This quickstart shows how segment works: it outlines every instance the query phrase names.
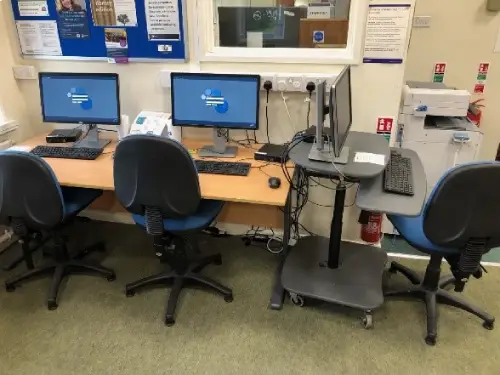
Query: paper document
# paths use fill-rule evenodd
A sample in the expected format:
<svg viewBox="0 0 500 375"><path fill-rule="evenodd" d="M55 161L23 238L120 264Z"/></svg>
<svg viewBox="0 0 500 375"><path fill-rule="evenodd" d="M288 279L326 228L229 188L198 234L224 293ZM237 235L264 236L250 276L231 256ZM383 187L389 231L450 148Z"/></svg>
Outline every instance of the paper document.
<svg viewBox="0 0 500 375"><path fill-rule="evenodd" d="M180 26L181 22L179 9L177 0L145 0L145 8L148 37L149 40L180 40Z"/></svg>
<svg viewBox="0 0 500 375"><path fill-rule="evenodd" d="M48 4L46 0L19 0L18 3L19 15L22 17L29 17L31 16L36 17L45 16L49 16Z"/></svg>
<svg viewBox="0 0 500 375"><path fill-rule="evenodd" d="M22 53L25 55L51 55L53 56L62 55L60 41L56 21L16 21L16 25L18 32Z"/></svg>
<svg viewBox="0 0 500 375"><path fill-rule="evenodd" d="M354 161L356 163L365 163L376 164L384 166L385 164L385 155L380 154L366 153L362 152L358 152L355 154Z"/></svg>
<svg viewBox="0 0 500 375"><path fill-rule="evenodd" d="M407 35L409 24L409 19L411 8L411 4L371 4L369 8L366 31L363 63L379 63L398 64L402 63L406 47Z"/></svg>
<svg viewBox="0 0 500 375"><path fill-rule="evenodd" d="M7 151L13 151L28 152L32 150L34 148L30 146L13 146L9 148L8 147Z"/></svg>

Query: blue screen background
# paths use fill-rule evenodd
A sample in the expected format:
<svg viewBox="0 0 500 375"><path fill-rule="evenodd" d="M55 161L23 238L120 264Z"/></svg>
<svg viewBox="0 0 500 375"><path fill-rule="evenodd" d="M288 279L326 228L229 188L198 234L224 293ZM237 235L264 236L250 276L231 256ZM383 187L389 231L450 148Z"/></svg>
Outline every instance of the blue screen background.
<svg viewBox="0 0 500 375"><path fill-rule="evenodd" d="M119 120L120 116L118 108L118 102L116 84L116 79L111 77L82 76L78 77L48 76L41 77L41 91L44 115L47 122L64 122L73 123L78 122L98 124L101 123L114 123L119 124ZM80 104L74 102L74 98L70 95L87 95L90 101Z"/></svg>
<svg viewBox="0 0 500 375"><path fill-rule="evenodd" d="M215 126L219 125L228 127L248 129L256 129L259 115L257 110L259 85L258 79L251 77L203 77L187 76L181 77L177 76L172 79L173 105L173 125L198 125ZM220 98L219 106L207 106L207 95Z"/></svg>

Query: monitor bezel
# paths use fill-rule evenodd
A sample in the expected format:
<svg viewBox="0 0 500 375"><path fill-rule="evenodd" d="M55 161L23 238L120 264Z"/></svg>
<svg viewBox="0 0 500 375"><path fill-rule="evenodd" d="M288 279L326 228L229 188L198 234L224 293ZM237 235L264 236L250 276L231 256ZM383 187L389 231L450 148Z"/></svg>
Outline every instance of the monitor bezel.
<svg viewBox="0 0 500 375"><path fill-rule="evenodd" d="M333 149L335 157L340 157L343 148L346 140L349 134L352 123L352 91L351 72L349 64L342 70L336 78L330 89L329 105L330 109L329 113L330 121L331 136L333 140ZM350 98L349 103L349 108L351 115L351 119L350 123L342 140L339 139L339 129L337 107L336 98L337 82L346 74L348 75L349 85L349 94Z"/></svg>
<svg viewBox="0 0 500 375"><path fill-rule="evenodd" d="M250 74L240 74L218 73L203 73L181 72L172 72L171 75L170 89L171 99L171 104L172 126L187 127L208 128L206 129L216 128L238 130L258 130L260 125L260 99L261 77L260 75ZM256 101L257 104L256 109L257 113L255 127L250 127L234 126L223 124L213 124L209 125L205 124L183 124L179 125L175 124L175 109L174 82L174 77L186 77L184 76L201 77L206 77L215 78L219 77L224 78L253 78L257 80Z"/></svg>
<svg viewBox="0 0 500 375"><path fill-rule="evenodd" d="M121 116L120 93L119 75L116 73L77 73L55 72L40 72L38 76L39 82L39 87L41 103L42 118L44 123L52 123L75 124L89 124L108 125L119 126L121 123ZM110 121L91 122L81 121L71 121L69 118L68 121L58 120L53 120L47 117L45 113L44 98L43 94L42 77L60 77L62 76L67 77L73 77L77 78L86 77L103 77L114 78L116 83L116 87L117 109L118 117L116 122Z"/></svg>

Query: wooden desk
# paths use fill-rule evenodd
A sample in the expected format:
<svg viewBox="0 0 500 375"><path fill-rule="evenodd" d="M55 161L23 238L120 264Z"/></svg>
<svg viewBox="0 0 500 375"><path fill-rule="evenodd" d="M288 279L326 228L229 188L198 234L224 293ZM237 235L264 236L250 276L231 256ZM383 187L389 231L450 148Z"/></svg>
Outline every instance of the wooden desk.
<svg viewBox="0 0 500 375"><path fill-rule="evenodd" d="M289 189L289 185L283 173L280 165L267 163L254 160L254 149L240 147L236 158L227 161L244 161L252 164L252 169L247 177L204 174L199 175L201 194L203 198L221 200L232 203L227 205L217 220L225 222L276 228L283 227L283 212L278 208L285 207ZM117 144L115 140L105 148L104 153L95 160L45 159L52 168L61 185L106 190L105 194L90 207L93 209L112 212L126 212L114 197L113 166L113 153ZM32 147L45 144L45 134L28 140L19 145ZM211 141L186 140L182 143L190 150L195 150ZM272 190L267 183L270 176L281 178L281 188ZM193 154L193 158L198 158L197 154ZM293 166L289 170L293 175Z"/></svg>

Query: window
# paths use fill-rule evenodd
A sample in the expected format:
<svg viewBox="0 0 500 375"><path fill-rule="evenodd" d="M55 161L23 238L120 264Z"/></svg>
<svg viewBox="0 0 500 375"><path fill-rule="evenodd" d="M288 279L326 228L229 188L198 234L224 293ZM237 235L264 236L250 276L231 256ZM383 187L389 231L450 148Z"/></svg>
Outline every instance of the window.
<svg viewBox="0 0 500 375"><path fill-rule="evenodd" d="M210 61L268 61L276 62L282 60L289 62L305 62L310 61L348 63L358 63L362 31L366 18L367 0L203 0L198 0L197 9L199 39L198 44L201 60Z"/></svg>

